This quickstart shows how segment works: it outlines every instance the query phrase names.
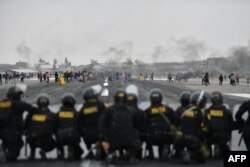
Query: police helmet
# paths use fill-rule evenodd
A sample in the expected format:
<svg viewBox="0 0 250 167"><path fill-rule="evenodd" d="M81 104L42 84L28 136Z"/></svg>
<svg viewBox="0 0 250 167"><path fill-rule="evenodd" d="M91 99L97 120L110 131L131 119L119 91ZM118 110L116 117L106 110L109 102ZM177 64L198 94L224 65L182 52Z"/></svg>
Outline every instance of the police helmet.
<svg viewBox="0 0 250 167"><path fill-rule="evenodd" d="M191 93L187 91L185 91L181 93L180 96L180 102L183 107L184 105L184 107L189 105L190 103L190 101Z"/></svg>
<svg viewBox="0 0 250 167"><path fill-rule="evenodd" d="M63 106L68 106L73 107L76 103L75 97L73 93L65 93L64 95L63 93L62 102Z"/></svg>
<svg viewBox="0 0 250 167"><path fill-rule="evenodd" d="M127 103L132 105L136 105L138 102L138 98L139 94L138 91L138 87L135 85L131 84L126 87L127 99Z"/></svg>
<svg viewBox="0 0 250 167"><path fill-rule="evenodd" d="M132 105L136 105L138 103L138 99L136 95L130 93L128 94L127 95L127 104Z"/></svg>
<svg viewBox="0 0 250 167"><path fill-rule="evenodd" d="M7 92L7 98L10 99L15 100L19 100L21 99L21 95L26 91L27 87L27 85L23 84L18 84L18 85L10 87Z"/></svg>
<svg viewBox="0 0 250 167"><path fill-rule="evenodd" d="M83 92L83 98L85 101L89 101L91 99L96 99L97 96L94 90L95 89L93 89L89 87L90 88L85 89Z"/></svg>
<svg viewBox="0 0 250 167"><path fill-rule="evenodd" d="M136 96L137 99L139 95L138 88L136 85L132 84L131 84L127 86L126 89L126 93L129 94L134 94L132 95Z"/></svg>
<svg viewBox="0 0 250 167"><path fill-rule="evenodd" d="M124 89L118 88L120 89L117 89L115 93L114 98L115 103L125 103L127 100L127 95Z"/></svg>
<svg viewBox="0 0 250 167"><path fill-rule="evenodd" d="M222 94L218 91L216 91L212 93L211 98L211 102L214 104L222 104L223 102L223 98Z"/></svg>
<svg viewBox="0 0 250 167"><path fill-rule="evenodd" d="M192 93L191 98L191 103L196 106L200 108L203 108L205 106L207 98L205 96L205 92L203 91L199 92L196 92Z"/></svg>
<svg viewBox="0 0 250 167"><path fill-rule="evenodd" d="M151 90L150 99L152 105L158 105L162 103L163 96L160 89L156 88Z"/></svg>
<svg viewBox="0 0 250 167"><path fill-rule="evenodd" d="M98 84L96 85L94 85L89 88L93 89L95 95L97 96L101 93L102 89L102 86Z"/></svg>
<svg viewBox="0 0 250 167"><path fill-rule="evenodd" d="M38 95L37 100L37 104L39 108L46 107L48 107L49 103L49 98L48 94L44 93L42 93Z"/></svg>

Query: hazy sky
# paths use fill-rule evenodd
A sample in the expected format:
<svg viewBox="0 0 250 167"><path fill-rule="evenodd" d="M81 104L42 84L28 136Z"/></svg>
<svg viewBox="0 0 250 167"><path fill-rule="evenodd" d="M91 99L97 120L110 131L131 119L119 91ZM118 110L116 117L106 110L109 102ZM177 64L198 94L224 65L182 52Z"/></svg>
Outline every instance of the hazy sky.
<svg viewBox="0 0 250 167"><path fill-rule="evenodd" d="M66 56L74 64L86 64L90 62L90 59L97 59L100 63L119 54L118 59L125 59L125 57L138 58L146 62L155 61L182 61L197 57L200 59L210 55L215 56L226 56L229 47L243 45L247 46L250 39L250 0L0 0L0 63L13 63L19 60L27 60L31 62L36 62L40 56L51 62L55 58L62 62Z"/></svg>

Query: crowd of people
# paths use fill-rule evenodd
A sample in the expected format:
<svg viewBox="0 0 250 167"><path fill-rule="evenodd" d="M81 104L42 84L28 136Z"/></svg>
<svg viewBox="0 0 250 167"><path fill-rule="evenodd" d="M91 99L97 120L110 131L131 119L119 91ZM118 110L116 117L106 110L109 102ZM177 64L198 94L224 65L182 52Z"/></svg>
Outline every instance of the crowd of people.
<svg viewBox="0 0 250 167"><path fill-rule="evenodd" d="M34 77L34 74L32 73L24 73L10 72L6 72L4 73L0 73L0 85L12 83L16 83L17 81L24 82L24 79L29 79Z"/></svg>
<svg viewBox="0 0 250 167"><path fill-rule="evenodd" d="M247 149L250 150L250 129L249 118L246 122L242 117L243 114L250 111L250 101L244 102L240 107L235 117L237 121L233 122L233 117L231 111L224 106L221 92L214 92L210 95L212 104L209 108L205 108L208 99L204 92L183 92L180 96L180 105L176 111L169 106L163 104L163 96L160 89L152 89L149 98L151 105L143 112L138 106L139 99L138 88L134 85L128 85L125 89L117 88L114 98L114 104L106 107L99 97L101 86L97 85L86 88L83 92L83 107L78 111L75 110L76 100L72 93L65 93L61 100L61 107L57 113L51 112L49 108L50 100L48 94L39 94L37 100L37 108L21 100L21 95L25 91L16 85L12 87L8 90L6 99L0 101L0 140L2 140L2 148L8 161L16 161L24 144L22 136L25 136L25 141L31 148L29 159L36 159L36 148L40 149L39 153L42 159L47 159L46 154L52 150L57 149L57 159L78 160L82 158L83 150L80 145L82 137L88 150L84 158L100 160L107 160L110 164L120 160L125 160L131 163L136 163L140 160L147 159L154 160L156 157L153 150L153 146L158 146L158 151L159 159L164 160L169 160L173 159L187 164L194 163L203 163L210 157L222 158L225 152L230 150L228 143L231 139L231 134L232 130L237 129L242 132ZM28 115L24 120L23 113L28 111ZM146 149L143 150L142 143L146 143ZM216 148L212 152L212 145ZM68 146L66 150L64 146Z"/></svg>

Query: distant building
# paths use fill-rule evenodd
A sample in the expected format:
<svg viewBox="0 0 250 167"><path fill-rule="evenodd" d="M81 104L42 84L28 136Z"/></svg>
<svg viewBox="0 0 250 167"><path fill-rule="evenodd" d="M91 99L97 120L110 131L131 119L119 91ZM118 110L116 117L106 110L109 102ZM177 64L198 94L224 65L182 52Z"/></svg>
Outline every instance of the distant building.
<svg viewBox="0 0 250 167"><path fill-rule="evenodd" d="M28 68L29 66L27 62L23 62L19 61L20 62L16 62L15 66L14 64L15 68Z"/></svg>
<svg viewBox="0 0 250 167"><path fill-rule="evenodd" d="M41 63L35 64L36 69L41 72L51 72L53 68L53 67L54 66L49 63L43 62L39 62Z"/></svg>

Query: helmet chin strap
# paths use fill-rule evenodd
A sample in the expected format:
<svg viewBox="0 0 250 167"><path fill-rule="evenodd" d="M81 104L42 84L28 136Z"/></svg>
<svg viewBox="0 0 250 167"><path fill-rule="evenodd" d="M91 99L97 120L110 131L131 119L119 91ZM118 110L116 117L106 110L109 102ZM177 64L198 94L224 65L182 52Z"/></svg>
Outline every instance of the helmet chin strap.
<svg viewBox="0 0 250 167"><path fill-rule="evenodd" d="M204 91L202 90L199 97L197 101L197 105L199 105L200 101L201 101L204 94Z"/></svg>

